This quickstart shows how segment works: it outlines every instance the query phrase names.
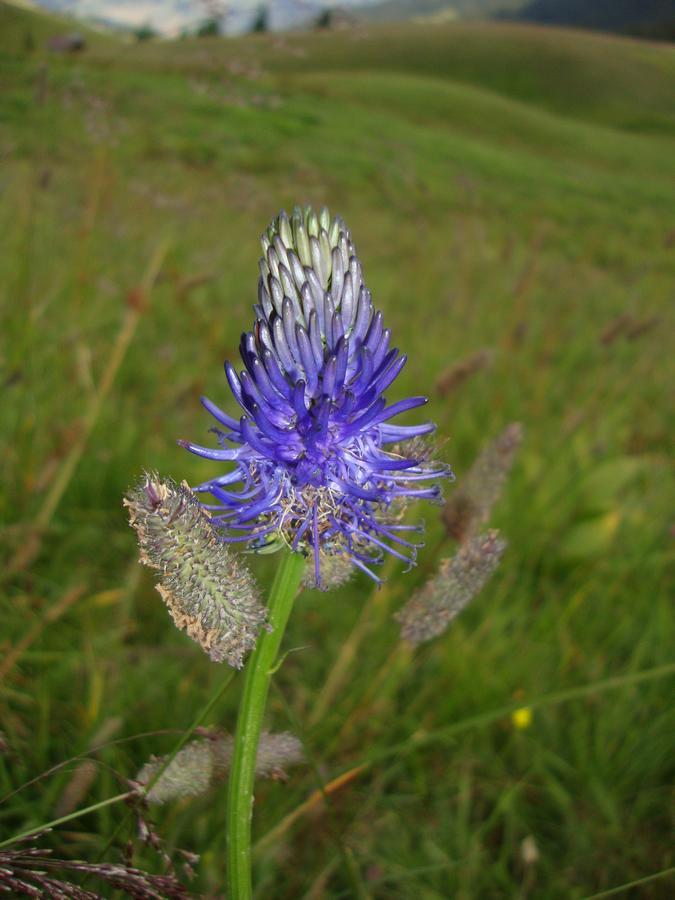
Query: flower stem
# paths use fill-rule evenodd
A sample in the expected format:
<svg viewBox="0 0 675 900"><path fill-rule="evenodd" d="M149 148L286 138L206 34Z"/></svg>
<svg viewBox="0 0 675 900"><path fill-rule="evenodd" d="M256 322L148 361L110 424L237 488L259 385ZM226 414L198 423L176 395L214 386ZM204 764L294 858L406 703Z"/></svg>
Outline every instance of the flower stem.
<svg viewBox="0 0 675 900"><path fill-rule="evenodd" d="M233 900L249 900L252 896L251 863L251 827L254 779L258 745L269 687L280 645L305 566L305 560L299 554L286 553L279 566L271 591L268 610L271 632L263 631L246 666L243 693L240 703L232 765L229 780L227 832L228 836L228 896Z"/></svg>

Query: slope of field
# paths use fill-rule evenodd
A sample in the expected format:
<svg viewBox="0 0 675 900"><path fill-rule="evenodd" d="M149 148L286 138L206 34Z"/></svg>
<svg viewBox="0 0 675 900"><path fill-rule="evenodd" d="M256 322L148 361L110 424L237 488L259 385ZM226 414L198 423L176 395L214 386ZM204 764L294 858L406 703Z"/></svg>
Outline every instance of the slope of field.
<svg viewBox="0 0 675 900"><path fill-rule="evenodd" d="M257 37L229 42L224 53L208 42L180 41L167 53L162 45L149 46L141 56L131 45L124 51L116 50L109 65L133 58L133 65L172 66L176 71L219 74L228 64L227 57L232 55L240 65L252 65L279 76L297 73L334 72L336 77L353 72L390 72L431 77L481 88L559 115L629 130L669 134L675 132L675 114L672 101L672 85L675 78L675 49L669 44L651 44L633 39L542 26L459 22L442 26L362 26L346 32L295 33L274 37Z"/></svg>
<svg viewBox="0 0 675 900"><path fill-rule="evenodd" d="M353 12L360 17L377 22L404 21L449 11L455 18L476 17L485 18L496 11L508 9L515 10L523 6L526 0L454 0L450 2L446 0L384 0L378 2L356 7Z"/></svg>
<svg viewBox="0 0 675 900"><path fill-rule="evenodd" d="M672 134L675 124L671 90L675 76L675 51L671 45L653 46L631 40L574 31L536 27L459 23L455 26L417 27L411 30L392 26L362 31L335 41L332 35L288 38L296 54L291 66L300 70L388 70L432 76L470 84L568 116L586 118L624 128L667 130ZM283 58L278 67L288 70L290 61ZM268 63L275 66L274 56Z"/></svg>
<svg viewBox="0 0 675 900"><path fill-rule="evenodd" d="M583 898L672 867L667 789L673 775L671 514L675 489L666 450L673 423L669 403L675 232L674 57L668 48L633 41L515 26L362 29L345 33L134 46L98 37L77 57L48 54L44 41L64 24L0 4L0 329L3 604L0 722L0 821L3 838L118 794L151 754L168 752L227 674L173 627L138 556L121 504L122 494L145 467L197 484L220 469L181 451L175 439L213 440L201 393L234 412L222 370L223 358L233 359L256 298L258 235L279 208L306 202L338 209L349 223L376 301L409 361L390 398L427 392L445 457L462 478L481 447L512 421L522 421L527 438L493 520L509 540L508 555L489 586L446 634L408 658L397 654L398 629L390 615L452 550L433 508L424 510L429 536L417 570L392 572L391 588L376 595L362 576L333 594L308 593L297 602L266 726L301 733L313 764L291 771L289 783L261 782L255 808L256 856L259 897ZM151 811L169 852L180 846L201 855L193 890L217 897L222 893L225 815L223 790ZM64 823L46 839L63 856L113 859L136 829L121 804ZM358 651L322 717L312 715L345 645ZM484 349L484 367L449 394L436 387L457 363ZM237 677L206 722L232 730L240 684ZM317 785L347 771L329 806L301 806ZM102 743L93 775L73 777L77 762L30 780ZM263 586L269 585L275 559L251 560ZM352 631L364 607L372 627L357 646ZM667 878L647 883L644 897L669 897ZM138 848L138 863L159 871L162 862L149 848ZM545 696L529 718L508 713ZM560 693L593 684L584 696Z"/></svg>
<svg viewBox="0 0 675 900"><path fill-rule="evenodd" d="M100 33L70 17L46 13L34 4L20 0L4 2L0 3L0 45L3 57L22 57L29 52L38 52L46 50L46 43L51 36L76 32L84 36L90 45L93 39L95 44L105 42L105 37Z"/></svg>

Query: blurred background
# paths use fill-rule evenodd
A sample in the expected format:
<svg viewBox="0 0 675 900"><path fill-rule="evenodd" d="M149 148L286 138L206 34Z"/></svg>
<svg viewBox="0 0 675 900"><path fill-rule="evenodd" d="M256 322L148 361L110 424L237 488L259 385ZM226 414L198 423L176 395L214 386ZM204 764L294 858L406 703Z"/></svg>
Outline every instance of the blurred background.
<svg viewBox="0 0 675 900"><path fill-rule="evenodd" d="M639 880L624 896L672 897L673 656L672 577L673 291L675 258L675 5L669 0L471 0L333 4L98 0L46 0L41 6L0 0L0 293L2 631L0 635L0 840L115 796L153 753L167 753L226 673L173 627L139 555L120 500L145 468L196 484L219 470L176 447L178 437L208 443L211 421L198 402L202 394L233 412L222 368L253 321L260 233L280 208L326 204L349 224L376 305L409 361L391 397L424 392L459 486L482 448L517 421L525 437L491 519L510 545L489 585L451 628L401 661L395 612L456 548L435 507L426 508L427 549L412 573L391 567L389 587L378 596L362 575L334 593L307 592L296 606L268 714L269 728L299 733L311 762L283 781L260 782L255 805L256 882L262 898L587 898ZM150 819L180 871L179 847L202 855L188 889L208 897L223 897L224 790L150 810ZM161 872L162 856L137 840L134 818L121 803L67 821L44 840L60 857L116 860L129 840L139 866ZM235 678L206 722L232 731L241 678ZM264 587L273 573L274 558L250 561ZM312 793L321 783L334 785L326 804Z"/></svg>

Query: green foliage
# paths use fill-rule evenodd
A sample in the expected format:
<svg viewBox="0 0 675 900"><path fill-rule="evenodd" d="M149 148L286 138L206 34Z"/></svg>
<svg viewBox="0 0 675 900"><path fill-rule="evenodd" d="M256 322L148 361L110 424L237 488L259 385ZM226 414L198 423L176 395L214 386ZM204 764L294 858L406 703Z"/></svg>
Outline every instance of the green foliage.
<svg viewBox="0 0 675 900"><path fill-rule="evenodd" d="M334 18L334 12L332 9L328 8L319 13L315 22L315 26L320 29L327 29L332 27Z"/></svg>
<svg viewBox="0 0 675 900"><path fill-rule="evenodd" d="M220 20L214 18L210 18L201 23L196 30L196 36L201 38L210 37L218 37L221 32Z"/></svg>
<svg viewBox="0 0 675 900"><path fill-rule="evenodd" d="M157 37L157 33L153 27L147 23L137 28L135 32L136 41L142 42L152 40Z"/></svg>
<svg viewBox="0 0 675 900"><path fill-rule="evenodd" d="M360 576L331 595L309 591L296 605L265 728L300 734L315 765L257 789L254 838L260 839L326 780L417 735L563 688L665 664L673 657L672 554L668 545L675 488L666 450L673 423L670 407L675 165L671 92L674 58L662 47L610 38L493 25L381 30L235 40L122 43L94 34L78 59L50 56L44 42L62 23L0 3L0 155L0 321L3 635L1 795L114 736L126 740L96 752L96 778L73 785L73 763L31 784L0 804L5 836L52 819L68 802L83 807L117 794L151 754L166 754L203 705L225 673L172 627L149 575L140 566L120 498L146 467L195 484L219 469L176 448L176 438L208 439L209 418L197 402L201 393L233 410L220 365L233 358L256 297L258 235L281 206L326 203L348 220L376 301L409 361L395 395L424 391L460 483L480 448L512 421L523 422L526 437L493 522L510 542L502 564L483 593L443 637L420 648L403 680L388 662L399 632L391 616L433 572L442 529L433 510L427 513L428 539L417 570L393 573L391 593L369 601L370 587ZM516 729L509 715L382 759L335 790L330 813L319 804L257 852L256 875L260 897L353 896L359 879L374 898L510 897L579 898L672 866L665 784L672 783L672 680L662 678L534 710L531 726ZM223 792L159 811L155 825L168 844L201 853L195 891L222 894L225 814ZM135 834L133 819L115 804L50 834L58 856L95 859L114 832L116 849ZM384 611L358 653L338 696L317 724L305 727L345 640L367 602ZM491 361L449 396L434 397L434 384L451 365L486 347ZM205 723L232 730L240 686L237 678ZM624 313L654 326L607 336ZM253 560L263 586L270 585L276 559ZM136 861L159 871L162 861L142 847ZM155 278L150 262L166 244L170 248ZM660 880L644 896L669 896ZM27 27L35 38L30 54L23 45Z"/></svg>
<svg viewBox="0 0 675 900"><path fill-rule="evenodd" d="M257 34L266 33L269 29L269 11L266 5L261 5L255 15L250 29L252 33Z"/></svg>

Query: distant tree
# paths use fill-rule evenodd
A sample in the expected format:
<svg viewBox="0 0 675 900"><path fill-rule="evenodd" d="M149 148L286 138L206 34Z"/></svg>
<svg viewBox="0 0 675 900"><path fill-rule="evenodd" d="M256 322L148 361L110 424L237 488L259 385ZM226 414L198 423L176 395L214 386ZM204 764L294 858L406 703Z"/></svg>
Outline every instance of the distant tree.
<svg viewBox="0 0 675 900"><path fill-rule="evenodd" d="M339 6L333 6L327 8L320 12L315 21L315 27L319 30L325 30L346 28L355 26L358 20L343 7Z"/></svg>
<svg viewBox="0 0 675 900"><path fill-rule="evenodd" d="M196 36L201 38L210 37L215 37L219 36L221 32L220 25L220 20L212 18L204 21L197 27Z"/></svg>
<svg viewBox="0 0 675 900"><path fill-rule="evenodd" d="M227 30L227 20L231 10L228 0L199 0L199 4L203 9L204 18L203 25L210 24L211 28L204 36L224 35ZM213 30L214 22L217 26L217 32Z"/></svg>
<svg viewBox="0 0 675 900"><path fill-rule="evenodd" d="M157 31L148 23L146 23L138 27L135 31L135 37L138 42L144 42L157 38Z"/></svg>
<svg viewBox="0 0 675 900"><path fill-rule="evenodd" d="M24 53L28 54L32 54L35 49L35 41L33 36L32 31L28 30L24 34L23 45Z"/></svg>
<svg viewBox="0 0 675 900"><path fill-rule="evenodd" d="M318 16L315 24L317 29L330 29L333 24L334 13L332 9L329 8L322 11Z"/></svg>
<svg viewBox="0 0 675 900"><path fill-rule="evenodd" d="M266 33L269 29L269 11L267 6L261 4L253 20L251 28L251 33Z"/></svg>

